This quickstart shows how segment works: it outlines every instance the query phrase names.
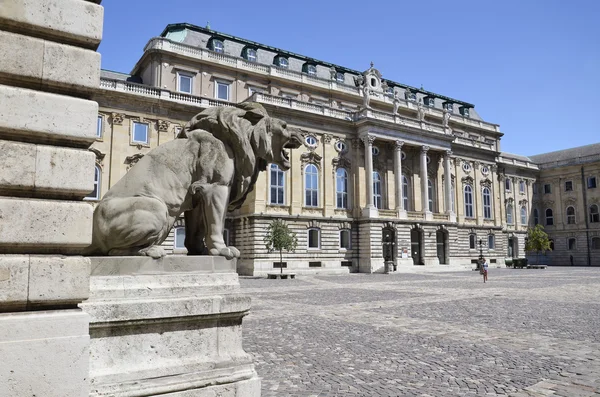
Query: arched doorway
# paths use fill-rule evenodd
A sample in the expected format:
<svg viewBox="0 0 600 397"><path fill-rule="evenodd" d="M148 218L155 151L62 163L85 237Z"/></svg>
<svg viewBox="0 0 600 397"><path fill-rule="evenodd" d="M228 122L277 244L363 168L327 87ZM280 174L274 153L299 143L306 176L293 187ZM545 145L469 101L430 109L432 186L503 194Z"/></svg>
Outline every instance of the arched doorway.
<svg viewBox="0 0 600 397"><path fill-rule="evenodd" d="M449 250L449 234L447 230L443 228L438 229L436 233L437 256L440 264L448 264Z"/></svg>
<svg viewBox="0 0 600 397"><path fill-rule="evenodd" d="M382 235L383 255L384 261L395 261L395 229L392 227L386 227L382 229Z"/></svg>
<svg viewBox="0 0 600 397"><path fill-rule="evenodd" d="M411 230L411 255L413 259L413 265L424 265L423 254L424 247L423 244L423 230L417 226Z"/></svg>
<svg viewBox="0 0 600 397"><path fill-rule="evenodd" d="M508 239L508 249L507 256L513 258L518 258L518 251L519 253L518 246L518 238L514 236L510 236Z"/></svg>

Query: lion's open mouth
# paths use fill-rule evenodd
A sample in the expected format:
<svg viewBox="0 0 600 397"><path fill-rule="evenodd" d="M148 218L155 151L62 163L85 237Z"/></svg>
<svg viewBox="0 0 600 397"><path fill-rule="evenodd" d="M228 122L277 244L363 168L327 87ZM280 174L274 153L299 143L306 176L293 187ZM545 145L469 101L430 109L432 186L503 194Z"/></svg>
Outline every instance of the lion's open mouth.
<svg viewBox="0 0 600 397"><path fill-rule="evenodd" d="M290 139L284 144L282 149L281 152L281 156L284 161L288 164L289 164L289 153L287 149L296 149L302 146L302 142L301 137L299 134L294 132L290 135Z"/></svg>

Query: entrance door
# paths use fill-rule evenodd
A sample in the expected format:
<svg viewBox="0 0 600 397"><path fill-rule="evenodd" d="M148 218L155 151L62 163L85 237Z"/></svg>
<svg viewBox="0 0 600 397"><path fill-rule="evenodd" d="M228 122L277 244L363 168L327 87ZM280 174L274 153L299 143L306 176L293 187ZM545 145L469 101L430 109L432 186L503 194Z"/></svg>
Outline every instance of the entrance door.
<svg viewBox="0 0 600 397"><path fill-rule="evenodd" d="M422 231L418 229L411 229L411 255L413 259L413 265L423 265L422 254Z"/></svg>
<svg viewBox="0 0 600 397"><path fill-rule="evenodd" d="M517 257L518 257L518 239L515 237L509 237L508 242L508 251L507 256L512 258Z"/></svg>
<svg viewBox="0 0 600 397"><path fill-rule="evenodd" d="M440 264L447 264L447 261L448 235L444 230L438 230L436 234L437 248L437 254Z"/></svg>
<svg viewBox="0 0 600 397"><path fill-rule="evenodd" d="M385 261L393 261L395 258L394 252L395 242L395 229L387 227L383 229L382 233L383 255Z"/></svg>

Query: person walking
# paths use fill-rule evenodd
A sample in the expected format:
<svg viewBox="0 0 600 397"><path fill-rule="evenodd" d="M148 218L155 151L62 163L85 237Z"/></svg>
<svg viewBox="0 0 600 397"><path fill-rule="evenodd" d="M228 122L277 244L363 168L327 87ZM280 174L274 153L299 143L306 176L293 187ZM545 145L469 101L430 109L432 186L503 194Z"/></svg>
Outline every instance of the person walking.
<svg viewBox="0 0 600 397"><path fill-rule="evenodd" d="M488 278L488 264L485 258L486 257L482 257L481 267L483 276L483 280L485 284Z"/></svg>

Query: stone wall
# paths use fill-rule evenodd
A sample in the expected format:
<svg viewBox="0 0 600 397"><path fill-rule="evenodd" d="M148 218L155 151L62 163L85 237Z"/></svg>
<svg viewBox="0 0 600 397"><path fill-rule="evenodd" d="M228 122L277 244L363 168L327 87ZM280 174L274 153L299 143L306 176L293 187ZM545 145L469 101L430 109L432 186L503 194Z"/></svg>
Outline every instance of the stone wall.
<svg viewBox="0 0 600 397"><path fill-rule="evenodd" d="M81 199L93 189L94 171L94 154L87 150L95 138L98 104L89 99L93 90L98 89L100 73L100 56L96 51L102 36L103 8L95 2L79 0L11 0L0 5L0 158L0 297L0 396L82 397L89 394L88 376L89 362L89 317L76 306L88 297L90 264L86 257L64 256L91 243L92 206Z"/></svg>

